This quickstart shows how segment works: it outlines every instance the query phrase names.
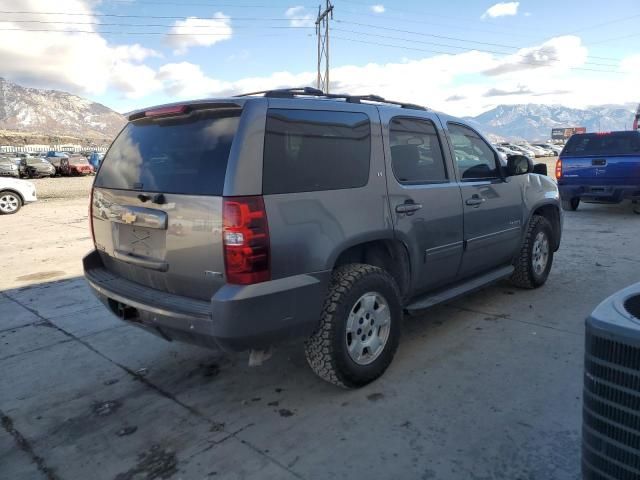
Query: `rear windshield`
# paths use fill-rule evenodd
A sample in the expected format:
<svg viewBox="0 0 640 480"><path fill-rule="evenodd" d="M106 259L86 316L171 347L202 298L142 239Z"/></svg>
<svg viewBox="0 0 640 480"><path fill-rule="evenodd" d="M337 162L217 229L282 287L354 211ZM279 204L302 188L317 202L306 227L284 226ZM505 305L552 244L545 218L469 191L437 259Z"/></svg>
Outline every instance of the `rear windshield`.
<svg viewBox="0 0 640 480"><path fill-rule="evenodd" d="M95 186L116 189L195 195L222 195L228 158L232 142L238 127L241 109L226 109L217 111L196 111L187 116L159 119L142 119L129 123L112 144L103 161L95 182Z"/></svg>
<svg viewBox="0 0 640 480"><path fill-rule="evenodd" d="M611 155L640 154L640 135L634 132L614 132L616 133L598 134L585 134L573 135L569 140L562 153L563 156L602 155Z"/></svg>

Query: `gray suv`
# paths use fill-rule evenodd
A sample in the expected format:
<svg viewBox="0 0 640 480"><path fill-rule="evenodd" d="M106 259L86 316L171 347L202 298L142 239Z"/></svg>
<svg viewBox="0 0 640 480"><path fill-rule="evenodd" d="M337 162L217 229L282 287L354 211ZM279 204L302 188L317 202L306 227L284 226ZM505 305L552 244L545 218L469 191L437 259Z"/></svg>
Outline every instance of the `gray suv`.
<svg viewBox="0 0 640 480"><path fill-rule="evenodd" d="M506 277L519 287L534 288L545 283L561 239L562 215L556 183L544 175L546 169L523 156L512 156L503 164L489 142L461 120L414 105L391 102L376 96L325 95L313 88L269 91L229 98L197 101L150 108L133 114L106 154L95 179L91 203L91 222L95 250L84 258L85 276L98 298L119 317L165 338L234 351L249 350L258 358L274 344L293 337L304 338L307 362L321 378L342 387L360 387L379 377L391 362L398 345L403 311L422 310Z"/></svg>

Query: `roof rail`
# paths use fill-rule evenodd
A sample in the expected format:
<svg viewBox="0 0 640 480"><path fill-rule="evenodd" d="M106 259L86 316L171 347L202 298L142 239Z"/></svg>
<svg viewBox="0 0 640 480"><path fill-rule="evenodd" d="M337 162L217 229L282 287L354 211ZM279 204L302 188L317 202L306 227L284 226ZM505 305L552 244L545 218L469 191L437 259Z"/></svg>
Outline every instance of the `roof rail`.
<svg viewBox="0 0 640 480"><path fill-rule="evenodd" d="M322 97L332 99L343 99L349 103L357 103L368 102L383 103L400 106L402 108L420 110L427 110L427 108L416 104L388 100L380 96L371 94L369 95L360 95L338 94L325 93L318 89L310 87L299 87L293 88L267 90L236 95L236 97L242 97L256 95L260 95L271 98L293 98L297 96L311 96Z"/></svg>

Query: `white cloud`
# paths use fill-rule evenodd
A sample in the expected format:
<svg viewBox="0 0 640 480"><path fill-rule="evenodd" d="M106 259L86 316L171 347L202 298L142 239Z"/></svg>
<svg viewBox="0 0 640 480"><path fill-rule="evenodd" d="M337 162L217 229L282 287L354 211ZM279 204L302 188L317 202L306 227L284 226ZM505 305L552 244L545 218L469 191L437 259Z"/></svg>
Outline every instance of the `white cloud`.
<svg viewBox="0 0 640 480"><path fill-rule="evenodd" d="M520 2L502 2L495 4L486 10L481 17L483 19L490 17L492 18L504 16L512 16L517 14L518 7Z"/></svg>
<svg viewBox="0 0 640 480"><path fill-rule="evenodd" d="M538 46L520 49L516 54L508 56L484 72L490 75L499 75L519 71L525 71L545 67L553 68L562 70L582 65L586 61L587 55L587 48L582 45L580 37L567 35L566 36L556 37Z"/></svg>
<svg viewBox="0 0 640 480"><path fill-rule="evenodd" d="M372 5L370 8L372 12L377 14L381 14L385 12L385 8L384 5L380 4L375 4L377 5Z"/></svg>
<svg viewBox="0 0 640 480"><path fill-rule="evenodd" d="M94 25L81 25L68 22L69 17L62 15L47 15L46 20L64 22L57 24L47 24L47 32L26 31L33 28L33 24L15 23L0 20L0 29L13 29L0 31L0 62L3 76L12 81L31 86L62 89L81 94L101 94L112 89L129 98L138 98L159 89L161 85L155 81L154 71L141 63L151 56L160 56L157 52L137 44L113 45L97 33L82 33L78 31L95 32ZM51 3L47 0L8 0L3 3L3 9L24 11L33 13L20 15L20 20L43 20L43 15L36 12L51 11ZM57 0L55 11L69 11L88 14L81 17L83 22L97 22L97 18L92 16L91 3L83 0Z"/></svg>
<svg viewBox="0 0 640 480"><path fill-rule="evenodd" d="M162 83L165 92L172 97L185 98L193 98L210 96L213 92L220 91L229 88L230 84L206 76L199 65L187 62L165 64L160 67L157 74L156 80Z"/></svg>
<svg viewBox="0 0 640 480"><path fill-rule="evenodd" d="M440 55L417 60L401 60L384 64L347 65L335 67L331 70L331 88L333 92L357 94L378 94L390 99L420 104L458 116L475 115L500 104L529 103L560 104L573 107L583 107L594 104L625 103L636 94L640 73L640 55L629 56L620 63L620 69L630 73L609 75L571 70L585 63L586 50L577 36L563 36L518 52L522 57L514 55L502 58L489 53L474 51L451 55ZM276 72L270 75L246 78L233 81L222 81L206 74L195 64L183 63L162 66L156 80L164 84L165 92L172 98L191 98L224 96L253 91L286 87L315 86L316 73L312 71L294 72ZM533 66L522 62L533 59ZM601 88L604 81L609 88Z"/></svg>
<svg viewBox="0 0 640 480"><path fill-rule="evenodd" d="M307 12L306 8L302 6L295 6L288 8L285 12L285 16L290 19L289 24L293 27L313 27L315 24L315 18L312 14Z"/></svg>
<svg viewBox="0 0 640 480"><path fill-rule="evenodd" d="M230 39L232 35L231 19L221 12L216 12L212 18L208 18L188 17L184 20L176 20L167 37L167 43L174 48L174 54L185 54L189 48L195 46L211 46L219 42Z"/></svg>

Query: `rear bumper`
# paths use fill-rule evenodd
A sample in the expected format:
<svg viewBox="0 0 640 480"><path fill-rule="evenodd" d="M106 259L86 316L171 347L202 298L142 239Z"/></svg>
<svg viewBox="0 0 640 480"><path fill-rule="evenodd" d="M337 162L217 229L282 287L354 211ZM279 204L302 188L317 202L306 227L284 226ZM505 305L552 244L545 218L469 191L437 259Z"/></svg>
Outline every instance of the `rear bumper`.
<svg viewBox="0 0 640 480"><path fill-rule="evenodd" d="M627 199L636 200L640 200L640 185L565 185L560 184L558 188L562 199L567 200L574 198L580 198L586 201L590 201L608 203L619 203Z"/></svg>
<svg viewBox="0 0 640 480"><path fill-rule="evenodd" d="M299 275L247 286L225 285L216 292L209 302L159 291L127 280L106 270L97 252L93 251L83 259L85 277L96 296L115 314L128 323L144 328L169 340L184 341L208 347L218 347L228 351L238 351L264 348L288 339L310 335L318 323L326 294L331 272L323 272Z"/></svg>

